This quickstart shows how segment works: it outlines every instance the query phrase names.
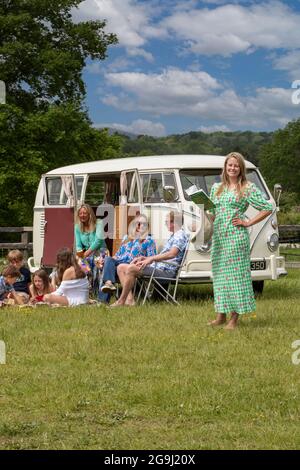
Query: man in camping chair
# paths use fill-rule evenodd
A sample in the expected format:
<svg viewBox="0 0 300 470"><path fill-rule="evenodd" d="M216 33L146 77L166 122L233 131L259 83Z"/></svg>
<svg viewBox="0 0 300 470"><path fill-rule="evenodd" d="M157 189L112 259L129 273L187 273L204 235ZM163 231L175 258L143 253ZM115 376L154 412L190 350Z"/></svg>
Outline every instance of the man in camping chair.
<svg viewBox="0 0 300 470"><path fill-rule="evenodd" d="M177 271L181 263L188 241L188 236L182 228L183 219L181 213L176 211L171 211L166 218L166 224L171 234L160 254L147 257L137 257L128 265L120 264L117 269L122 272L120 278L123 278L122 293L118 301L111 305L111 307L117 307L125 304L128 294L134 286L136 278L140 276L150 276L155 269L154 277L157 278L162 277L172 279L176 277ZM164 261L168 261L168 263L164 263Z"/></svg>

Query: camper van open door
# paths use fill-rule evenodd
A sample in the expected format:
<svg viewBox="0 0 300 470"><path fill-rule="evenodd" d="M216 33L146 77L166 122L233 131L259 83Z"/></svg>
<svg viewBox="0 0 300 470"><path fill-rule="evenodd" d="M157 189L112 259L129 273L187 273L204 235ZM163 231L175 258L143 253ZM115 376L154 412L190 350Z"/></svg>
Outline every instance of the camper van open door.
<svg viewBox="0 0 300 470"><path fill-rule="evenodd" d="M131 221L137 214L141 212L142 196L141 184L139 174L137 169L129 169L131 170L122 171L120 175L120 198L119 205L116 209L116 218L113 253L115 254L118 249L125 234L128 234L128 226Z"/></svg>
<svg viewBox="0 0 300 470"><path fill-rule="evenodd" d="M59 249L66 247L73 249L74 241L74 213L77 202L75 180L74 175L44 175L43 179L45 200L44 203L45 210L44 245L42 261L42 265L47 266L53 266L56 262L56 255Z"/></svg>

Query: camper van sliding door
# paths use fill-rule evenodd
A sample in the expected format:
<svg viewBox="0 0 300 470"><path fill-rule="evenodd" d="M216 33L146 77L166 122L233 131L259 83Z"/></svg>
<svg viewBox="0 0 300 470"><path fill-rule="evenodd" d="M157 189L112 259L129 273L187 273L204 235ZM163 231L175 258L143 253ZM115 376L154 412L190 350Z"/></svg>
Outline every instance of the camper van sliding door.
<svg viewBox="0 0 300 470"><path fill-rule="evenodd" d="M119 206L116 206L115 211L115 228L113 248L113 254L115 254L119 247L122 239L128 232L128 226L131 221L137 214L141 212L142 194L139 174L137 169L129 169L131 170L122 171L120 177L120 199Z"/></svg>
<svg viewBox="0 0 300 470"><path fill-rule="evenodd" d="M56 262L56 254L61 248L66 247L73 249L74 243L74 212L77 199L75 181L74 175L43 175L44 187L45 224L44 237L44 247L43 252L42 265L47 266L53 266Z"/></svg>

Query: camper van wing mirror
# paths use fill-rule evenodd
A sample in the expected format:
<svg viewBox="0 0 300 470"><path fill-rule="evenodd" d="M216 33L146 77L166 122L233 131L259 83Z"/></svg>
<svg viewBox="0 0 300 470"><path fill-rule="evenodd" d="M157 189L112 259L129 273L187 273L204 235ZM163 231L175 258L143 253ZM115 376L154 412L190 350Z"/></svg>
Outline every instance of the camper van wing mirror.
<svg viewBox="0 0 300 470"><path fill-rule="evenodd" d="M163 186L163 195L164 201L168 203L173 202L175 202L178 198L176 195L176 190L174 186L167 185L169 186Z"/></svg>
<svg viewBox="0 0 300 470"><path fill-rule="evenodd" d="M282 187L281 184L275 184L274 187L274 200L275 198L277 208L279 208L279 204L282 191Z"/></svg>

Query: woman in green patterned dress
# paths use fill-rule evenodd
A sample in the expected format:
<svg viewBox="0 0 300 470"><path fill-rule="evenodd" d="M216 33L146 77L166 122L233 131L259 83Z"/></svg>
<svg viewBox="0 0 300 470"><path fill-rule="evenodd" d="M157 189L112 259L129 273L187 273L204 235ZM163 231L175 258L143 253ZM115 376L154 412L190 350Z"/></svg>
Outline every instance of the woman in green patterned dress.
<svg viewBox="0 0 300 470"><path fill-rule="evenodd" d="M250 240L247 228L261 221L272 213L272 204L265 200L261 192L254 184L247 181L245 162L243 156L235 151L226 156L220 183L213 184L210 196L216 206L213 211L214 225L214 230L212 248L212 266L214 297L215 309L217 313L216 319L208 323L213 326L225 324L227 314L232 314L226 328L231 330L236 327L239 315L255 311L255 301L251 278L250 259ZM246 220L244 215L249 205L260 211L252 220Z"/></svg>

